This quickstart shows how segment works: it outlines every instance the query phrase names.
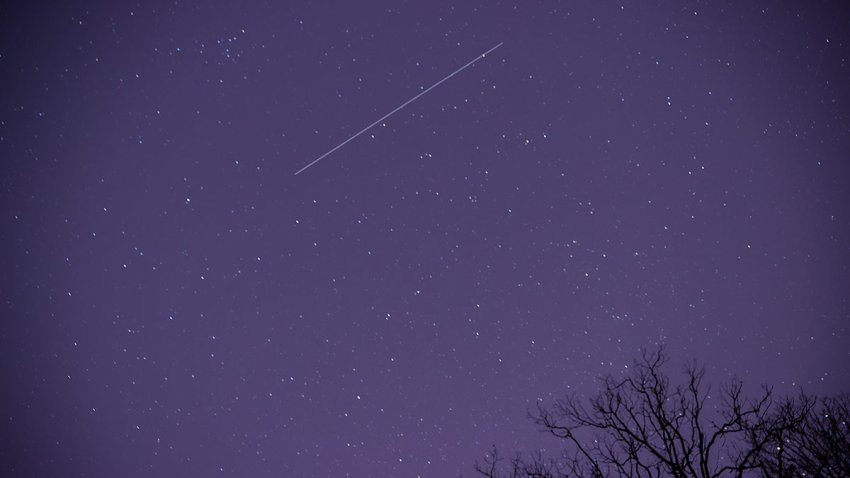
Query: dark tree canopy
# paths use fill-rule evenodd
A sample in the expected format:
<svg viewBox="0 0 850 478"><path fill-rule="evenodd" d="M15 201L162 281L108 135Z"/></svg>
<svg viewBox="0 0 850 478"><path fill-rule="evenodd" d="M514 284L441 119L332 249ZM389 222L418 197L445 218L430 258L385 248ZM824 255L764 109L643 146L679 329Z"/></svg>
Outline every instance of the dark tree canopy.
<svg viewBox="0 0 850 478"><path fill-rule="evenodd" d="M834 397L828 397L817 400L801 396L797 401L787 400L782 407L807 407L804 419L784 427L780 427L772 437L770 445L760 459L764 476L810 476L828 478L850 478L850 395L845 393ZM786 408L782 408L776 414L777 420L782 420L790 414Z"/></svg>
<svg viewBox="0 0 850 478"><path fill-rule="evenodd" d="M778 398L768 386L752 397L745 396L742 381L733 380L713 390L706 382L704 369L692 362L686 366L684 383L673 385L662 369L668 359L663 348L653 352L644 352L626 377L605 376L601 381L601 392L586 401L571 394L551 404L539 403L529 415L540 428L562 442L563 454L548 459L541 454L504 459L494 447L475 468L480 475L490 478L646 477L704 478L747 477L850 477L850 434L848 430L850 399L848 395L819 399L801 393L797 396Z"/></svg>

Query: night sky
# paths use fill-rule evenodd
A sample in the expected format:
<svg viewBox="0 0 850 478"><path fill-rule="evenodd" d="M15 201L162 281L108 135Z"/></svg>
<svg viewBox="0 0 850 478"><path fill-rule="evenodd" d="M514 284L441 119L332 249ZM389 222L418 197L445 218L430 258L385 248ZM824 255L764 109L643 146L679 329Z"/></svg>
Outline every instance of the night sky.
<svg viewBox="0 0 850 478"><path fill-rule="evenodd" d="M624 374L641 348L667 344L674 377L685 360L701 359L714 383L738 376L754 391L764 382L778 391L827 394L850 389L850 165L850 17L841 1L675 2L177 2L75 1L0 6L0 156L2 163L0 374L0 466L3 476L123 477L426 477L465 476L493 443L510 453L546 444L525 413L529 405L568 393L593 394L600 374ZM294 172L499 43L500 47L296 176Z"/></svg>

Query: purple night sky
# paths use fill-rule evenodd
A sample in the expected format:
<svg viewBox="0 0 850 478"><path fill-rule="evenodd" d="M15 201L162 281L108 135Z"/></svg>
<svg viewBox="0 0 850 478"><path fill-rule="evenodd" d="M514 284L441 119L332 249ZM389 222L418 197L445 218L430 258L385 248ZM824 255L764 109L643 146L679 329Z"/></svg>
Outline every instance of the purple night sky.
<svg viewBox="0 0 850 478"><path fill-rule="evenodd" d="M525 416L528 405L569 392L592 394L601 373L623 374L642 348L666 342L673 364L701 359L715 384L737 374L751 389L770 383L780 392L832 393L850 388L850 166L850 17L838 1L688 2L216 2L57 2L51 7L21 2L0 7L0 149L2 164L2 272L0 473L5 477L439 477L473 475L471 466L493 443L508 452L547 444ZM294 172L500 42L505 44L298 175Z"/></svg>

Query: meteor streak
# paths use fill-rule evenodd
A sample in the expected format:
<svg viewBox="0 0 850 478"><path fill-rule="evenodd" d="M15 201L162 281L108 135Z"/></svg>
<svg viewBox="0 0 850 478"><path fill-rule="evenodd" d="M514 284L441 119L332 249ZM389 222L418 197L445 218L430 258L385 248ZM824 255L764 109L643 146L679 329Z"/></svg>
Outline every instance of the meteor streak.
<svg viewBox="0 0 850 478"><path fill-rule="evenodd" d="M500 43L481 54L469 62L410 99L347 139L294 173L297 175L309 168L324 158L378 124L417 99L473 64L477 61L501 46L503 42Z"/></svg>

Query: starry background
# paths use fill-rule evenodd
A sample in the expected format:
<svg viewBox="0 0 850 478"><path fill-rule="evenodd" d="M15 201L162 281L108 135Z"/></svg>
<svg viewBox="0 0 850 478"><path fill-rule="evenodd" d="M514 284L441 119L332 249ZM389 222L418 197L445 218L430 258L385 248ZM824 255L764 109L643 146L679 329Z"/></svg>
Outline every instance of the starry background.
<svg viewBox="0 0 850 478"><path fill-rule="evenodd" d="M835 393L850 386L850 276L848 15L841 2L324 2L77 2L0 7L0 151L2 162L2 275L0 463L4 476L367 476L432 477L472 475L471 465L494 443L506 450L532 450L542 438L524 415L536 399L595 392L598 375L623 373L641 348L666 343L674 364L701 359L715 382L737 375L753 389L765 382L787 392ZM501 41L504 45L296 177L293 172Z"/></svg>

